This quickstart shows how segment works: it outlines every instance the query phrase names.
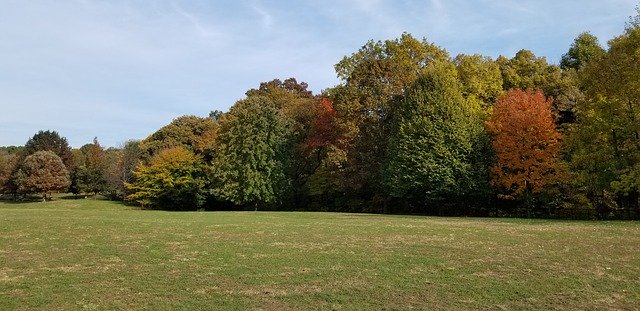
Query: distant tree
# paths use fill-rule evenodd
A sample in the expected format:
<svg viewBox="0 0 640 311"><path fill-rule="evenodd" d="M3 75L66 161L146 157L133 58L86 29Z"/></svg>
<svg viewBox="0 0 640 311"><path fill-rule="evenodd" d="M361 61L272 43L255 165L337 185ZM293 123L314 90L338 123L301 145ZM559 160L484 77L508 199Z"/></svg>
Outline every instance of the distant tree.
<svg viewBox="0 0 640 311"><path fill-rule="evenodd" d="M210 160L213 155L213 144L217 135L218 125L214 119L195 116L182 116L175 119L169 124L163 127L139 143L139 147L149 158L164 149L180 146L184 147L198 155L202 155L205 160Z"/></svg>
<svg viewBox="0 0 640 311"><path fill-rule="evenodd" d="M211 118L214 122L218 122L220 119L224 114L225 113L219 110L214 110L209 113L209 118Z"/></svg>
<svg viewBox="0 0 640 311"><path fill-rule="evenodd" d="M179 146L162 150L152 158L149 164L141 163L133 173L134 179L131 183L126 183L125 186L130 193L126 199L141 205L146 208L177 210L196 210L204 203L207 193L206 186L205 167L199 157L184 147Z"/></svg>
<svg viewBox="0 0 640 311"><path fill-rule="evenodd" d="M572 130L568 144L571 156L571 163L578 184L596 204L609 194L614 193L619 207L634 209L640 212L640 53L640 25L629 24L623 34L609 41L609 48L604 55L586 65L581 75L581 82L587 95L578 105L578 122Z"/></svg>
<svg viewBox="0 0 640 311"><path fill-rule="evenodd" d="M20 153L24 151L24 146L4 146L0 147L0 152L8 154L16 154Z"/></svg>
<svg viewBox="0 0 640 311"><path fill-rule="evenodd" d="M491 119L486 124L488 132L493 136L492 144L495 154L495 162L491 168L492 178L492 183L503 197L515 199L524 199L529 208L531 195L542 192L556 177L558 166L558 156L560 135L554 125L551 113L551 100L547 100L541 91L533 91L511 90L497 100Z"/></svg>
<svg viewBox="0 0 640 311"><path fill-rule="evenodd" d="M385 172L386 186L393 196L427 203L438 202L469 192L468 183L470 176L474 137L482 133L480 114L480 107L476 101L466 101L460 91L455 68L450 62L436 62L427 67L426 71L407 92L399 104L394 120L388 150L388 162Z"/></svg>
<svg viewBox="0 0 640 311"><path fill-rule="evenodd" d="M258 96L267 96L271 98L276 105L287 101L288 100L282 97L307 98L312 98L313 96L312 92L308 90L308 84L304 82L298 83L295 78L289 78L283 81L276 79L266 82L262 82L258 89L252 89L246 92L247 97Z"/></svg>
<svg viewBox="0 0 640 311"><path fill-rule="evenodd" d="M12 176L16 171L18 167L19 161L19 155L14 153L8 153L0 150L0 194L4 194L15 193L17 189L15 182Z"/></svg>
<svg viewBox="0 0 640 311"><path fill-rule="evenodd" d="M105 154L96 137L94 138L93 143L84 145L80 148L81 156L78 162L72 175L74 179L71 184L78 188L80 193L92 193L94 198L99 193L106 189L107 183L106 177L108 165L105 158Z"/></svg>
<svg viewBox="0 0 640 311"><path fill-rule="evenodd" d="M105 186L103 190L104 195L110 199L115 200L119 200L124 199L125 192L124 191L124 185L121 186L120 181L120 170L123 154L123 149L111 147L104 150L105 166L105 171L104 175L105 181Z"/></svg>
<svg viewBox="0 0 640 311"><path fill-rule="evenodd" d="M40 151L52 151L61 158L67 169L71 169L73 164L73 156L66 138L62 137L55 131L43 131L41 130L28 140L24 147L25 155L30 155Z"/></svg>
<svg viewBox="0 0 640 311"><path fill-rule="evenodd" d="M246 99L236 102L220 123L220 130L217 142L217 150L213 163L214 184L213 191L214 195L220 199L230 201L239 205L250 205L256 206L276 202L287 186L284 169L288 165L289 157L284 156L287 152L289 129L287 122L274 107L275 103L269 98L262 96L251 96Z"/></svg>
<svg viewBox="0 0 640 311"><path fill-rule="evenodd" d="M19 192L24 193L42 193L44 202L46 200L47 194L53 191L64 191L70 186L69 174L60 157L51 151L38 151L26 157L20 165L15 177Z"/></svg>
<svg viewBox="0 0 640 311"><path fill-rule="evenodd" d="M484 57L478 54L472 55L467 55L461 54L456 57L454 61L456 65L458 73L458 77L461 83L461 91L465 98L473 98L479 100L484 107L491 106L503 92L503 83L500 68L497 63L488 57Z"/></svg>
<svg viewBox="0 0 640 311"><path fill-rule="evenodd" d="M129 183L133 182L133 172L141 161L142 157L142 151L140 150L138 141L131 140L126 142L120 149L112 148L106 149L107 167L107 187L106 192L111 199L124 200L127 193L125 183Z"/></svg>
<svg viewBox="0 0 640 311"><path fill-rule="evenodd" d="M505 90L518 89L542 89L546 84L549 74L553 71L559 71L559 68L550 66L544 57L538 57L532 52L528 50L519 50L513 58L508 59L503 56L498 57L497 61L501 69L503 80L503 86Z"/></svg>
<svg viewBox="0 0 640 311"><path fill-rule="evenodd" d="M578 70L582 68L591 61L603 55L606 51L599 44L597 37L587 32L584 32L579 35L574 41L567 53L562 56L560 63L560 67L563 69L573 69Z"/></svg>

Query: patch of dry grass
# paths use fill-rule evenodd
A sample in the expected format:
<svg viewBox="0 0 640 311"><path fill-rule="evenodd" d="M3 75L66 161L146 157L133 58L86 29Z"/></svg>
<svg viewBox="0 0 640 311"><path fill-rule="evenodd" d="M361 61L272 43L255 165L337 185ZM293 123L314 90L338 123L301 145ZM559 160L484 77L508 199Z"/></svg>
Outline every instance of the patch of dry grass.
<svg viewBox="0 0 640 311"><path fill-rule="evenodd" d="M636 222L580 222L502 219L445 218L324 213L247 212L205 212L180 213L134 210L112 202L87 200L59 201L45 203L0 204L0 310L50 309L155 309L321 310L384 309L406 309L453 310L485 309L572 310L607 309L634 310L640 307L640 224Z"/></svg>

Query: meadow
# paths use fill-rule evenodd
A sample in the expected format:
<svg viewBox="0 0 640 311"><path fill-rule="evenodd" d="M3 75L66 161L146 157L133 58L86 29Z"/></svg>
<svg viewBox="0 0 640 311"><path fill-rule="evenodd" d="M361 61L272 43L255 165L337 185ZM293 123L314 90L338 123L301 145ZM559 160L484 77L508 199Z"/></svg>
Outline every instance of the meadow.
<svg viewBox="0 0 640 311"><path fill-rule="evenodd" d="M451 310L489 309L503 310L570 310L613 309L632 310L640 308L640 222L459 218L359 214L285 212L171 212L142 210L107 201L86 199L60 200L50 202L18 203L0 202L0 310L118 309L123 310L215 309L230 310L406 310L410 309Z"/></svg>

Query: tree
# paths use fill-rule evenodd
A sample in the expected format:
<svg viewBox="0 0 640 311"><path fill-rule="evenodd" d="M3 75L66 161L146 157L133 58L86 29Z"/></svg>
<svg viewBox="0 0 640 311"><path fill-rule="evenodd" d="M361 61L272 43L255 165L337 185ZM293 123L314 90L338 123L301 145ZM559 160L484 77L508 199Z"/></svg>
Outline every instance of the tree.
<svg viewBox="0 0 640 311"><path fill-rule="evenodd" d="M563 69L573 69L578 70L583 68L587 64L592 61L603 55L606 51L599 44L597 37L587 32L584 32L579 35L574 41L567 53L562 56L560 63L560 67Z"/></svg>
<svg viewBox="0 0 640 311"><path fill-rule="evenodd" d="M17 187L12 176L16 171L18 167L19 162L19 158L18 154L5 152L6 151L0 151L0 194L16 193Z"/></svg>
<svg viewBox="0 0 640 311"><path fill-rule="evenodd" d="M214 142L217 134L218 124L212 117L205 118L194 116L182 116L175 119L169 124L163 127L140 142L139 147L146 154L147 158L152 156L164 149L180 146L184 147L198 155L202 155L205 160L210 160L213 156Z"/></svg>
<svg viewBox="0 0 640 311"><path fill-rule="evenodd" d="M41 130L28 140L24 148L25 156L33 154L38 151L51 151L60 157L68 170L72 168L73 162L73 158L72 153L66 138L62 137L55 131L43 131Z"/></svg>
<svg viewBox="0 0 640 311"><path fill-rule="evenodd" d="M298 83L295 78L288 78L283 82L278 79L275 79L268 82L262 82L258 89L252 89L246 92L246 97L259 96L266 96L271 98L276 105L285 103L291 98L313 98L312 92L308 90L308 84L304 82Z"/></svg>
<svg viewBox="0 0 640 311"><path fill-rule="evenodd" d="M287 123L274 107L275 103L267 97L261 96L251 96L246 99L237 102L223 118L220 123L220 130L217 142L217 150L213 163L214 186L212 190L216 197L241 205L253 204L255 208L260 204L274 203L278 200L279 196L287 187L284 169L287 165L288 157L284 156L287 151L289 132L289 127Z"/></svg>
<svg viewBox="0 0 640 311"><path fill-rule="evenodd" d="M640 212L640 128L640 53L640 26L630 23L623 34L609 41L609 47L606 53L597 59L587 64L582 73L581 81L587 95L578 105L578 122L572 129L570 141L571 166L576 173L576 181L592 200L597 203L609 193L616 194L618 207L634 209Z"/></svg>
<svg viewBox="0 0 640 311"><path fill-rule="evenodd" d="M464 97L468 99L473 98L479 100L484 107L492 106L495 101L503 92L503 83L500 68L497 63L488 57L484 57L478 54L472 55L459 54L454 60L456 65L461 86L461 91Z"/></svg>
<svg viewBox="0 0 640 311"><path fill-rule="evenodd" d="M73 179L72 183L79 193L92 193L94 198L95 198L97 194L105 190L107 183L106 179L108 163L106 162L104 150L100 145L96 137L94 138L93 143L84 145L80 149L81 156L76 161L75 171L72 173Z"/></svg>
<svg viewBox="0 0 640 311"><path fill-rule="evenodd" d="M435 62L428 66L426 71L407 92L398 105L393 124L388 150L388 161L385 172L385 184L394 197L430 202L447 200L457 195L469 192L468 185L471 169L470 157L473 151L473 138L482 132L479 105L474 101L465 100L460 91L455 68L450 62Z"/></svg>
<svg viewBox="0 0 640 311"><path fill-rule="evenodd" d="M382 41L370 41L357 52L341 60L335 67L338 77L344 82L328 92L336 112L336 127L343 136L344 159L340 165L340 179L337 183L344 192L367 199L384 196L382 170L388 142L390 126L397 101L425 70L429 64L437 60L449 61L448 52L425 40L418 40L405 32L399 39Z"/></svg>
<svg viewBox="0 0 640 311"><path fill-rule="evenodd" d="M576 102L582 98L582 94L579 89L576 73L575 71L563 71L557 66L548 64L545 58L535 56L534 53L528 50L519 50L512 59L508 59L502 56L498 57L497 62L499 65L502 73L504 90L519 89L525 90L529 89L538 90L542 90L545 95L554 99L552 109L552 113L556 122L556 125L560 128L575 121L575 108Z"/></svg>
<svg viewBox="0 0 640 311"><path fill-rule="evenodd" d="M127 197L128 201L134 202L146 207L157 209L184 210L196 210L204 203L206 196L206 176L205 167L200 158L184 147L178 146L162 150L152 158L149 164L141 163L133 173L135 181L124 184L130 193Z"/></svg>
<svg viewBox="0 0 640 311"><path fill-rule="evenodd" d="M127 193L125 183L129 183L133 182L133 173L134 171L141 161L143 155L139 147L139 141L131 140L125 143L121 148L117 149L109 148L106 152L106 156L108 164L106 180L107 178L107 193L109 197L113 199L124 200Z"/></svg>
<svg viewBox="0 0 640 311"><path fill-rule="evenodd" d="M42 193L43 197L43 201L45 201L48 193L52 191L62 191L67 189L70 183L69 174L60 157L51 151L38 151L33 154L27 156L21 164L17 172L15 177L19 192L24 193Z"/></svg>
<svg viewBox="0 0 640 311"><path fill-rule="evenodd" d="M547 100L541 91L511 90L497 100L491 119L486 123L487 130L492 136L492 144L495 155L495 161L491 168L492 178L492 184L504 198L518 199L525 198L525 204L530 205L531 195L542 192L556 177L560 135L555 128L551 112L552 100Z"/></svg>
<svg viewBox="0 0 640 311"><path fill-rule="evenodd" d="M507 59L503 56L498 57L497 61L500 66L503 78L503 86L505 90L518 89L542 89L546 84L549 73L560 69L549 65L544 57L538 57L532 52L528 50L519 50L513 58Z"/></svg>

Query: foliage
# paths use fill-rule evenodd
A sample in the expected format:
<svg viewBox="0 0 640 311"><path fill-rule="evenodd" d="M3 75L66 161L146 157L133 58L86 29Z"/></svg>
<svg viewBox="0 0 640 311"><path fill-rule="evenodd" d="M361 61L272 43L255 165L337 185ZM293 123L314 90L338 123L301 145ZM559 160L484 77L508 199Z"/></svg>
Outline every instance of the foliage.
<svg viewBox="0 0 640 311"><path fill-rule="evenodd" d="M590 62L602 56L606 52L599 44L597 37L587 32L584 32L579 35L574 41L567 53L562 56L560 63L560 67L563 69L573 69L577 70L581 69Z"/></svg>
<svg viewBox="0 0 640 311"><path fill-rule="evenodd" d="M495 101L503 92L503 83L500 68L497 63L490 58L482 56L478 54L472 55L459 54L454 60L457 69L458 75L461 85L461 92L466 99L474 98L478 100L486 107L491 106Z"/></svg>
<svg viewBox="0 0 640 311"><path fill-rule="evenodd" d="M410 212L434 213L428 206L440 207L437 213L488 215L490 210L516 210L494 205L513 206L522 202L548 207L547 215L555 214L553 206L594 206L602 216L622 211L640 216L640 14L630 19L623 34L610 41L606 52L588 31L577 36L557 66L528 50L520 50L512 58L460 54L452 60L444 49L406 33L392 40L369 42L334 65L340 84L314 96L308 85L293 78L263 82L234 105L229 112L211 111L208 117L180 116L140 142L131 142L122 147L104 150L96 141L71 151L66 139L54 131L39 131L23 146L0 147L0 192L16 194L19 189L18 171L26 157L44 149L59 155L70 173L72 193L102 193L117 199L128 198L154 208L186 208L191 201L198 206L205 200L233 208L264 207L278 209L331 210L367 212ZM186 182L162 197L173 177ZM495 200L494 190L502 197L518 200ZM569 172L573 183L565 183ZM187 166L184 172L173 166Z"/></svg>
<svg viewBox="0 0 640 311"><path fill-rule="evenodd" d="M41 130L26 142L24 149L25 155L30 155L40 151L51 151L60 157L68 170L72 168L73 162L73 157L68 143L66 138L62 137L55 131L49 131L51 130L43 131Z"/></svg>
<svg viewBox="0 0 640 311"><path fill-rule="evenodd" d="M82 193L91 193L95 196L106 189L107 183L107 174L108 162L106 162L105 153L103 149L96 138L94 138L93 143L84 145L80 148L79 153L76 157L76 161L74 169L72 173L72 184L75 191L73 192Z"/></svg>
<svg viewBox="0 0 640 311"><path fill-rule="evenodd" d="M500 56L497 60L501 70L503 79L503 86L505 90L518 89L542 89L546 84L549 74L558 68L549 66L545 57L538 57L532 52L528 50L519 50L514 57L510 59Z"/></svg>
<svg viewBox="0 0 640 311"><path fill-rule="evenodd" d="M151 159L149 164L140 163L133 173L134 182L124 184L130 193L126 199L146 207L157 209L184 210L195 210L203 204L206 196L206 175L205 168L200 158L182 146L178 146L161 151Z"/></svg>
<svg viewBox="0 0 640 311"><path fill-rule="evenodd" d="M283 82L278 79L275 79L268 82L262 82L258 89L252 89L246 92L246 97L259 96L266 96L271 98L276 105L285 103L287 101L286 97L303 98L312 98L313 96L312 92L308 90L308 84L304 82L298 83L295 78L288 78Z"/></svg>
<svg viewBox="0 0 640 311"><path fill-rule="evenodd" d="M0 146L0 153L7 154L16 154L23 153L24 151L24 146Z"/></svg>
<svg viewBox="0 0 640 311"><path fill-rule="evenodd" d="M218 125L212 117L206 118L188 115L179 117L175 119L169 124L163 127L139 143L139 148L149 157L153 156L164 149L180 146L184 147L198 155L202 155L206 160L210 160L213 156L214 142L217 135Z"/></svg>
<svg viewBox="0 0 640 311"><path fill-rule="evenodd" d="M341 171L339 184L345 193L356 190L365 197L383 193L381 172L388 143L390 126L397 100L416 80L430 63L439 60L447 61L449 57L446 51L424 40L418 40L405 32L399 39L382 41L370 41L357 52L348 57L343 58L335 67L338 77L344 82L329 92L337 115L336 127L343 136L344 159L339 167Z"/></svg>
<svg viewBox="0 0 640 311"><path fill-rule="evenodd" d="M270 99L263 96L251 96L246 99L237 102L223 118L220 123L220 131L217 142L217 151L213 162L214 186L212 190L216 197L241 205L251 204L256 205L276 202L280 196L286 189L285 168L288 164L288 158L284 157L288 143L287 139L290 134L287 122L274 107L275 103Z"/></svg>
<svg viewBox="0 0 640 311"><path fill-rule="evenodd" d="M533 91L511 90L498 99L494 107L493 114L486 125L487 130L492 136L492 144L496 159L491 169L492 177L492 183L503 197L528 199L528 195L542 192L546 186L552 183L558 169L558 158L560 134L555 128L551 112L551 100L547 100L541 91Z"/></svg>
<svg viewBox="0 0 640 311"><path fill-rule="evenodd" d="M388 162L385 173L385 185L394 197L439 200L465 191L464 187L470 171L469 157L472 151L472 124L481 124L477 114L480 107L473 107L474 102L465 100L460 91L455 68L451 63L435 62L427 67L426 71L407 92L397 107L388 148ZM476 129L482 129L476 125Z"/></svg>
<svg viewBox="0 0 640 311"><path fill-rule="evenodd" d="M582 78L582 83L588 96L578 106L578 122L573 129L570 144L573 170L577 173L577 181L593 199L605 197L607 192L616 193L622 200L618 203L625 203L639 210L638 193L640 186L640 56L640 26L628 28L623 35L610 40L608 51L600 58L586 66Z"/></svg>
<svg viewBox="0 0 640 311"><path fill-rule="evenodd" d="M505 90L517 89L528 90L542 90L545 95L554 99L552 109L556 124L560 127L575 121L575 103L583 97L578 87L578 83L575 71L566 71L555 65L551 65L547 63L546 58L535 56L530 50L521 50L511 59L507 59L501 55L497 60L501 70L504 82L503 86Z"/></svg>
<svg viewBox="0 0 640 311"><path fill-rule="evenodd" d="M70 183L69 174L61 158L51 151L37 151L24 159L15 175L16 182L18 186L18 191L22 193L42 193L44 201L46 198L46 194L53 191L64 191L69 187Z"/></svg>
<svg viewBox="0 0 640 311"><path fill-rule="evenodd" d="M17 187L12 177L18 167L19 161L19 155L17 154L0 151L0 194L16 193Z"/></svg>
<svg viewBox="0 0 640 311"><path fill-rule="evenodd" d="M125 143L124 146L119 149L110 148L106 151L106 155L108 164L106 178L107 182L106 187L106 191L109 197L113 199L123 200L126 195L126 190L125 183L129 183L133 182L133 172L141 161L142 156L142 152L139 146L139 141L131 140Z"/></svg>

